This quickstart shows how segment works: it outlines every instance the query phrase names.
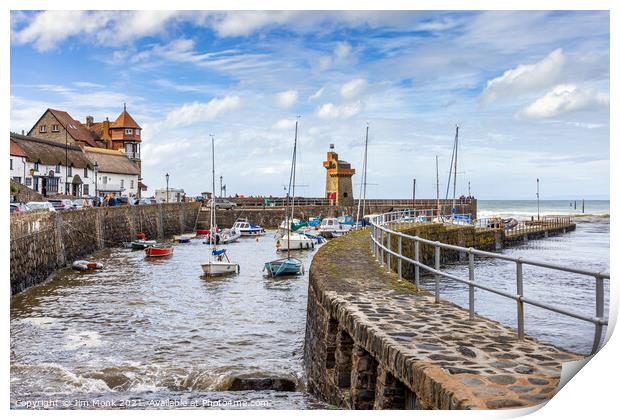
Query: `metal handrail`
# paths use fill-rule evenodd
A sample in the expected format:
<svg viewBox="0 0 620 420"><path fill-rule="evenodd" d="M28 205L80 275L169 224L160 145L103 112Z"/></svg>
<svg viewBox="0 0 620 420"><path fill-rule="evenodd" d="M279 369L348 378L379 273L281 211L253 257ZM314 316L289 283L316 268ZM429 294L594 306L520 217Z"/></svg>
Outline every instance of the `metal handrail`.
<svg viewBox="0 0 620 420"><path fill-rule="evenodd" d="M594 339L591 354L595 353L598 349L601 338L603 325L608 325L608 321L604 317L604 279L610 279L609 273L601 272L596 272L518 257L514 257L430 240L396 231L386 226L391 223L398 223L407 212L397 211L370 217L371 243L372 254L383 266L386 262L385 253L387 253L387 271L392 272L391 260L390 256L397 257L397 271L399 279L402 279L402 261L407 262L415 266L414 283L419 291L420 267L435 276L435 302L439 302L439 281L443 277L469 285L469 317L471 321L475 318L474 304L474 292L476 288L484 290L517 301L517 332L518 340L524 340L524 307L525 303L563 315L567 316L594 324ZM523 296L523 265L527 265L567 272L595 278L596 309L594 317L586 316ZM475 282L474 263L474 256L490 258L513 262L516 264L516 271L517 293L514 294L480 284ZM468 279L464 279L441 270L441 249L461 252L468 254ZM419 249L420 243L434 247L435 251L434 267L421 263ZM402 255L402 240L411 240L414 244L414 259ZM553 226L562 226L571 220L567 218L560 218ZM392 250L391 243L392 236L396 236L398 251Z"/></svg>

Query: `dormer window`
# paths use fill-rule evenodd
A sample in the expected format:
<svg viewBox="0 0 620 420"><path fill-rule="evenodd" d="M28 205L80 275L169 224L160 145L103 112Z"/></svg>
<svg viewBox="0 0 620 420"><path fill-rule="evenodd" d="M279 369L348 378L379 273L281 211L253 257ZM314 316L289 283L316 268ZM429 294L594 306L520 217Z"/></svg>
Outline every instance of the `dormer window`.
<svg viewBox="0 0 620 420"><path fill-rule="evenodd" d="M57 124L53 124L52 127L52 132L59 132L59 125Z"/></svg>
<svg viewBox="0 0 620 420"><path fill-rule="evenodd" d="M45 133L46 131L46 127L45 125L41 125L40 128L40 133Z"/></svg>
<svg viewBox="0 0 620 420"><path fill-rule="evenodd" d="M140 129L135 129L135 133L136 135L140 135Z"/></svg>
<svg viewBox="0 0 620 420"><path fill-rule="evenodd" d="M125 134L130 135L134 134L133 133L133 129L129 128L126 128L125 130Z"/></svg>
<svg viewBox="0 0 620 420"><path fill-rule="evenodd" d="M68 167L68 171L67 176L72 176L72 165Z"/></svg>

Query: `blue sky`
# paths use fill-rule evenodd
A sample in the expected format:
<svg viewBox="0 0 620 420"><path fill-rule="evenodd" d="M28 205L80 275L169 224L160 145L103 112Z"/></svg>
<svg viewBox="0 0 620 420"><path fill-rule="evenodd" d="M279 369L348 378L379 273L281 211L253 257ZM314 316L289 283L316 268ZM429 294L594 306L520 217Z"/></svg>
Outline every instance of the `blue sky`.
<svg viewBox="0 0 620 420"><path fill-rule="evenodd" d="M11 131L29 130L47 107L63 109L82 122L88 114L99 120L117 117L124 103L143 129L143 175L151 193L165 185L164 173L171 174L171 185L195 194L211 189L209 133L216 136L216 173L223 176L229 193L280 195L288 178L295 117L300 114L299 194L309 196L323 196L326 175L321 165L330 143L335 143L337 153L359 170L354 179L354 193L358 194L366 122L370 124L368 194L372 198L410 197L412 178L417 178L418 196L435 196L435 155L439 155L442 196L447 181L455 124L461 126L457 194L466 193L470 181L473 194L482 199L535 199L536 178L541 178L541 198L609 198L609 12L298 12L108 12L55 12L11 12Z"/></svg>

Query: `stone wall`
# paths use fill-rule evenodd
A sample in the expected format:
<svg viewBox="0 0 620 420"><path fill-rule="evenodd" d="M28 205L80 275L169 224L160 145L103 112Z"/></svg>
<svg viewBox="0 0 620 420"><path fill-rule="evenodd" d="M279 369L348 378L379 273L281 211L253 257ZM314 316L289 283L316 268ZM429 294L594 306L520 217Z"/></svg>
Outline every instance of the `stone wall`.
<svg viewBox="0 0 620 420"><path fill-rule="evenodd" d="M151 239L164 239L176 234L194 231L200 203L172 203L152 205L109 207L51 212L42 210L10 215L10 268L11 294L16 294L44 281L57 269L65 266L102 248L120 246L136 238L136 234L141 232Z"/></svg>
<svg viewBox="0 0 620 420"><path fill-rule="evenodd" d="M12 202L25 203L33 201L46 201L46 198L42 195L28 187L11 179L10 182L11 189L15 189L15 192L10 192L10 198Z"/></svg>
<svg viewBox="0 0 620 420"><path fill-rule="evenodd" d="M533 406L549 400L556 392L563 362L576 360L580 357L528 337L520 341L515 331L498 323L479 316L470 319L468 311L443 300L437 302L431 294L415 288L378 264L370 254L370 241L366 229L330 241L321 247L314 257L310 268L304 358L308 390L319 399L339 407L355 409L491 409Z"/></svg>

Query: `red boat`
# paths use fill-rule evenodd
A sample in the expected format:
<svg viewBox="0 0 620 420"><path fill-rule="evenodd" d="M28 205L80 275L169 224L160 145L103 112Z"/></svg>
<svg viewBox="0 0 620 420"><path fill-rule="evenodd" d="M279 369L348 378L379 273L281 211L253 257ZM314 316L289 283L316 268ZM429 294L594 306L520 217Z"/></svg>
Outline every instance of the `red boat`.
<svg viewBox="0 0 620 420"><path fill-rule="evenodd" d="M145 240L145 234L143 233L137 233L136 236L137 239L140 240Z"/></svg>
<svg viewBox="0 0 620 420"><path fill-rule="evenodd" d="M145 248L146 257L156 257L171 256L173 253L173 247L153 246L152 246Z"/></svg>
<svg viewBox="0 0 620 420"><path fill-rule="evenodd" d="M196 234L200 236L204 236L209 235L209 230L207 229L197 229L196 232Z"/></svg>

